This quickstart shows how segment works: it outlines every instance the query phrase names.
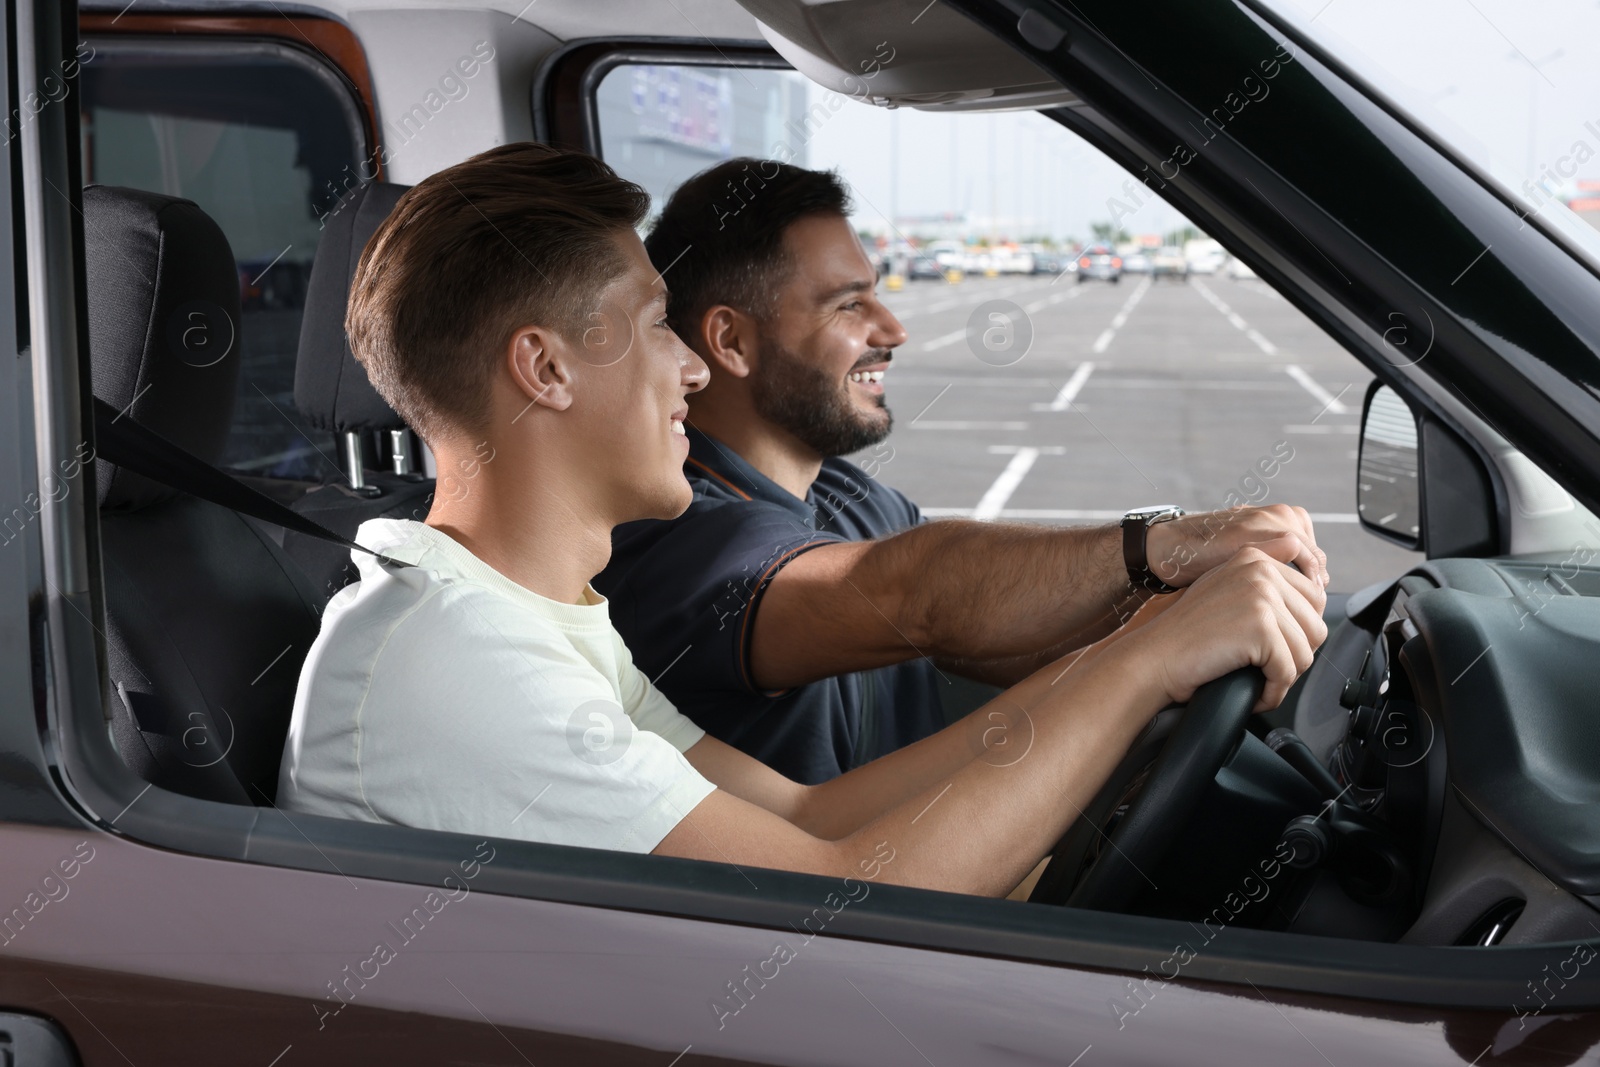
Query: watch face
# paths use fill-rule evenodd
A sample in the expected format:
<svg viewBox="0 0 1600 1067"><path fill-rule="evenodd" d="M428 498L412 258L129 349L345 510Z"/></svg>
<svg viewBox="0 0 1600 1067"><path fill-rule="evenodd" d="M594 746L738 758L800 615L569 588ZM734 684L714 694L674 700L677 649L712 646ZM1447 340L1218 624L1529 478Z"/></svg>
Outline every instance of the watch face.
<svg viewBox="0 0 1600 1067"><path fill-rule="evenodd" d="M1139 508L1131 510L1127 513L1126 518L1131 519L1149 519L1170 514L1180 515L1183 513L1181 508L1175 505L1158 505Z"/></svg>

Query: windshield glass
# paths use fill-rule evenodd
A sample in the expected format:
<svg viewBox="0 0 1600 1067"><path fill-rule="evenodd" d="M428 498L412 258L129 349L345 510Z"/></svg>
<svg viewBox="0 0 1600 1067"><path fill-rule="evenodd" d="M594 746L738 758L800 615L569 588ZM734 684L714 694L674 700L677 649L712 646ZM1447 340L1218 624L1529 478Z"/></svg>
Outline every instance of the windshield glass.
<svg viewBox="0 0 1600 1067"><path fill-rule="evenodd" d="M1590 0L1410 0L1260 0L1371 83L1392 102L1564 238L1570 248L1600 270L1600 7Z"/></svg>

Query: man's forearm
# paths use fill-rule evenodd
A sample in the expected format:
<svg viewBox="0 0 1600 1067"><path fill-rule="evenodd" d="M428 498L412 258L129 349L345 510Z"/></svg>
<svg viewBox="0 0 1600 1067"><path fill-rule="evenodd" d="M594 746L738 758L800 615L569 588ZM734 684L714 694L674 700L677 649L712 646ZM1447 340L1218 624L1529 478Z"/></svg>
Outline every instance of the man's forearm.
<svg viewBox="0 0 1600 1067"><path fill-rule="evenodd" d="M952 521L927 524L883 544L886 548L898 541L887 580L903 584L902 609L911 630L922 635L930 654L972 662L1012 660L998 667L1015 669L1019 678L1042 658L1076 649L1112 631L1138 606L1122 563L1120 531L1114 527L1058 529Z"/></svg>
<svg viewBox="0 0 1600 1067"><path fill-rule="evenodd" d="M975 665L965 672L997 680L1024 673L1034 660L1058 649L1078 647L1118 627L1137 603L1123 564L1119 527L1060 529L947 520L922 525L881 541L831 543L802 553L779 572L760 600L749 653L752 676L762 689L781 689L844 673L875 668L917 657L956 658ZM1277 505L1226 513L1202 513L1151 527L1148 558L1178 572L1167 580L1183 588L1248 545L1326 584L1326 566L1304 510Z"/></svg>
<svg viewBox="0 0 1600 1067"><path fill-rule="evenodd" d="M761 689L782 689L843 673L876 668L920 656L958 659L984 665L972 669L1003 683L1023 676L1052 653L1079 647L1114 629L1138 605L1121 560L1120 533L1116 528L1064 529L940 520L879 541L824 545L800 554L780 570L760 599L749 653L752 677Z"/></svg>
<svg viewBox="0 0 1600 1067"><path fill-rule="evenodd" d="M1038 671L1078 650L1086 648L1112 635L1148 600L1149 594L1139 591L1132 593L1102 618L1055 645L1040 652L1026 655L984 659L956 656L936 656L933 661L940 670L971 680L1005 688L1014 685Z"/></svg>
<svg viewBox="0 0 1600 1067"><path fill-rule="evenodd" d="M1133 670L1131 661L1111 666L1109 661L1088 667L1074 681L1051 686L1048 671L1024 684L1040 681L1036 698L1021 700L1008 728L1026 733L1014 739L1017 750L989 749L931 780L896 783L894 801L835 843L845 857L855 858L886 842L896 859L882 869L882 881L996 896L1005 894L1027 875L1081 810L1087 808L1135 736L1162 702L1161 696ZM878 777L900 778L899 769L884 766ZM851 773L858 776L885 763L888 757Z"/></svg>
<svg viewBox="0 0 1600 1067"><path fill-rule="evenodd" d="M1032 748L1035 726L1030 709L1045 701L1065 699L1091 664L1112 641L1104 640L1040 666L1005 692L945 730L810 789L803 810L793 821L818 837L831 840L843 838L936 783L943 782L975 758L1002 765L1020 760Z"/></svg>

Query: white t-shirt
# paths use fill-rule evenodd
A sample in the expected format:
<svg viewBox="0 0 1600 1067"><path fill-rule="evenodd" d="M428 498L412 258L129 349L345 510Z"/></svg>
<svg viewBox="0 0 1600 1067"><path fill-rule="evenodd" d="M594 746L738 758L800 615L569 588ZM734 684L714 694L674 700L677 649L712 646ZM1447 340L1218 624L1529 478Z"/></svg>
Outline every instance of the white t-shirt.
<svg viewBox="0 0 1600 1067"><path fill-rule="evenodd" d="M681 755L704 735L638 671L600 596L586 587L584 604L561 603L536 594L503 576L441 531L411 520L373 519L360 525L358 542L415 567L386 566L365 553L351 551L362 578L331 598L301 673L280 771L277 803L289 811L466 833L647 853L715 787Z"/></svg>

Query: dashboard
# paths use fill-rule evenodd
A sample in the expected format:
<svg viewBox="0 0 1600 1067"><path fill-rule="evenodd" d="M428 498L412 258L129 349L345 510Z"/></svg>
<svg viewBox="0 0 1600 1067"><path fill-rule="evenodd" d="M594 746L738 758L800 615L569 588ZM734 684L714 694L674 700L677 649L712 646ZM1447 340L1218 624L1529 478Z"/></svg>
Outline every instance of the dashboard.
<svg viewBox="0 0 1600 1067"><path fill-rule="evenodd" d="M1304 867L1317 869L1285 926L1304 932L1445 945L1525 944L1595 936L1600 920L1600 573L1576 554L1565 558L1500 560L1442 559L1422 564L1395 583L1356 593L1345 607L1349 624L1335 629L1305 681L1294 708L1294 733L1340 792L1315 820L1300 817ZM1293 822L1284 839L1298 839Z"/></svg>

